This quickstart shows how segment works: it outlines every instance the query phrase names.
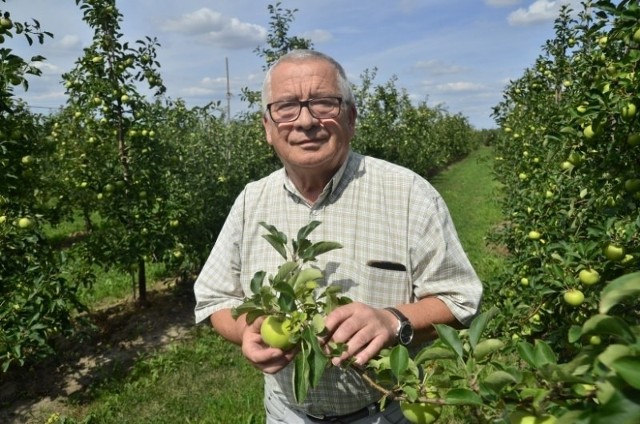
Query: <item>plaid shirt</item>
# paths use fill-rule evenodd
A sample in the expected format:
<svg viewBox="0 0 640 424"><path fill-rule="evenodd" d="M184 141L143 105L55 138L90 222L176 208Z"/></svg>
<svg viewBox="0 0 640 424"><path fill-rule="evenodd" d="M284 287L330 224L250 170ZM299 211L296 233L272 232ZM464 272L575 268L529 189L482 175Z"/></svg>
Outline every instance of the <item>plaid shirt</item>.
<svg viewBox="0 0 640 424"><path fill-rule="evenodd" d="M258 224L260 220L273 225L290 238L295 236L300 228L315 219L322 222L309 236L311 241L337 241L344 247L319 256L316 265L323 269L328 283L340 285L345 295L354 300L379 308L412 302L426 296L436 296L445 303L460 322L467 325L478 310L482 292L482 285L461 246L447 208L438 192L424 179L408 169L377 159L350 152L348 160L330 182L314 205L309 205L295 188L282 169L258 181L249 183L236 200L213 248L195 284L196 305L195 312L197 322L207 319L214 311L239 305L250 292L250 282L255 272L263 270L273 275L284 260L262 236L267 231ZM353 370L333 367L327 369L319 386L311 390L304 404L295 404L292 385L292 365L273 375L265 375L265 384L293 408L315 415L340 415L350 413L378 400L381 394L367 385ZM370 261L389 261L404 265L407 271L387 270L369 266Z"/></svg>

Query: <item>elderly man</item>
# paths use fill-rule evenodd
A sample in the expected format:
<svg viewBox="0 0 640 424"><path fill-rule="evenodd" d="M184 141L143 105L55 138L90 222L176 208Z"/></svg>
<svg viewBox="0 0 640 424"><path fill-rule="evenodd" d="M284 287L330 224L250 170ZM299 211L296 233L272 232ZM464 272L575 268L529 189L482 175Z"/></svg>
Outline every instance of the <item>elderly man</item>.
<svg viewBox="0 0 640 424"><path fill-rule="evenodd" d="M250 293L249 283L256 271L275 272L283 259L262 237L264 230L258 223L264 221L290 236L314 219L323 223L312 234L317 240L337 241L344 247L318 257L318 265L326 270L326 284L338 284L354 302L337 308L328 315L325 322L333 342L347 344L343 356L333 359L335 366L348 359L364 365L384 348L398 343L416 345L436 337L434 324L467 325L479 309L482 287L459 242L447 208L440 196L428 182L412 171L378 159L357 154L350 149L350 141L354 135L357 112L352 91L342 66L329 56L310 50L295 50L281 57L266 73L262 94L266 139L282 161L283 168L260 180L248 184L236 200L206 263L195 284L197 322L209 318L216 331L228 340L241 346L244 357L265 374L265 405L268 423L313 423L317 422L406 423L396 402L380 411L377 403L382 395L368 385L350 367L329 367L319 385L311 390L303 403L297 404L294 398L290 365L295 353L266 346L260 335L260 319L248 325L243 316L234 321L230 311Z"/></svg>

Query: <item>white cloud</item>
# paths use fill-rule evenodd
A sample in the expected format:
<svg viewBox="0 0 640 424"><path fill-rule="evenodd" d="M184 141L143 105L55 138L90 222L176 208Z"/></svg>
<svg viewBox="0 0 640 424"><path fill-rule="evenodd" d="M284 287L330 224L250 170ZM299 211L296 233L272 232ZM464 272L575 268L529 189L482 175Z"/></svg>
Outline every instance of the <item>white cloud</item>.
<svg viewBox="0 0 640 424"><path fill-rule="evenodd" d="M485 0L485 2L488 6L499 7L504 7L513 5L517 4L521 2L521 0Z"/></svg>
<svg viewBox="0 0 640 424"><path fill-rule="evenodd" d="M59 41L55 42L55 46L65 50L71 50L75 48L79 48L81 45L81 40L79 36L75 35L64 35Z"/></svg>
<svg viewBox="0 0 640 424"><path fill-rule="evenodd" d="M571 4L574 9L579 6L579 1L575 0L559 0L555 1L549 0L536 0L527 8L521 8L511 13L507 19L510 25L515 26L532 24L542 22L551 21L558 17L558 13L562 5L567 4Z"/></svg>
<svg viewBox="0 0 640 424"><path fill-rule="evenodd" d="M460 81L462 82L455 82L439 84L434 87L439 91L444 92L466 92L483 90L485 87L484 85L470 82L466 82Z"/></svg>
<svg viewBox="0 0 640 424"><path fill-rule="evenodd" d="M243 22L236 18L225 16L218 12L206 8L202 8L194 12L186 14L179 18L167 21L163 27L164 30L200 37L204 42L216 45L223 48L238 49L248 47L254 47L258 44L262 43L266 38L267 30L260 25Z"/></svg>

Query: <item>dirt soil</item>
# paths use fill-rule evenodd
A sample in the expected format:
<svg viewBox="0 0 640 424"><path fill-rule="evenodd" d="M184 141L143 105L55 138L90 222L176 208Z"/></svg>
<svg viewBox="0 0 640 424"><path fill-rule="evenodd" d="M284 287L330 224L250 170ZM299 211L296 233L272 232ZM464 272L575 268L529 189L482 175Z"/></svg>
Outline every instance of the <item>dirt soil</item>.
<svg viewBox="0 0 640 424"><path fill-rule="evenodd" d="M62 343L57 357L17 370L11 370L6 374L0 374L0 424L36 423L41 424L46 421L47 411L65 411L65 401L72 397L80 397L87 388L105 378L116 368L120 370L130 367L140 355L163 347L189 336L194 327L192 283L180 283L176 279L156 284L148 293L148 305L144 306L131 299L92 312L90 318L95 327L84 332L78 339Z"/></svg>

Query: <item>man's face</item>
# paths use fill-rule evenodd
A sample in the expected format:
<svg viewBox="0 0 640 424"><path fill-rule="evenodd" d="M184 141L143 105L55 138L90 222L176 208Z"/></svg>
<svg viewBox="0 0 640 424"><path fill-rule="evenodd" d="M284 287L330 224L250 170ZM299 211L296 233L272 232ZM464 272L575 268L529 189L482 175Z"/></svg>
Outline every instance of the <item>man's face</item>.
<svg viewBox="0 0 640 424"><path fill-rule="evenodd" d="M350 140L354 134L356 112L354 107L342 105L339 116L329 119L314 118L306 107L302 108L300 115L295 121L276 124L266 113L263 122L268 143L271 144L289 172L303 172L308 176L326 177L336 171L344 161L348 153ZM280 64L272 71L270 103L279 101L292 100L302 101L322 97L341 97L338 87L336 69L324 60L312 59L304 61L286 62Z"/></svg>

